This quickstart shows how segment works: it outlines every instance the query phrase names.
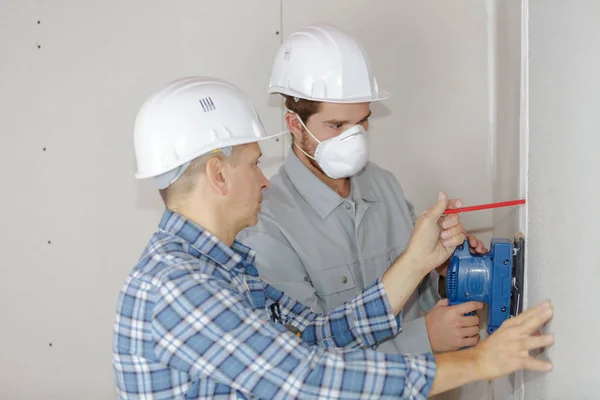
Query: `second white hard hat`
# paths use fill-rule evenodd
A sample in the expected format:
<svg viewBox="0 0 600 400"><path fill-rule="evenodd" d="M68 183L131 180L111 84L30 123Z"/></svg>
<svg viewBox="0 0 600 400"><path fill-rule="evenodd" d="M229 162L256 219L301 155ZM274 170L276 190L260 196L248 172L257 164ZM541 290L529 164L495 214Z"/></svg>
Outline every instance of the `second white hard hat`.
<svg viewBox="0 0 600 400"><path fill-rule="evenodd" d="M282 44L274 61L269 86L269 93L279 93L314 101L350 103L379 101L390 97L389 93L380 89L372 70L369 58L362 46L356 39L330 24L314 24L301 29L291 34Z"/></svg>

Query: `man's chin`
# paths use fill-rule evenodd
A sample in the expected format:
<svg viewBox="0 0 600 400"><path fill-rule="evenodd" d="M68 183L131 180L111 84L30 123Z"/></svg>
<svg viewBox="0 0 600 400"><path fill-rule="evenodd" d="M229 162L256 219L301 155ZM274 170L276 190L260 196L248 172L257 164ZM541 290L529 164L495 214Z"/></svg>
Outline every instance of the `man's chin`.
<svg viewBox="0 0 600 400"><path fill-rule="evenodd" d="M246 226L249 227L255 226L258 222L258 215L260 211L261 207L262 199L257 205L255 213L249 220Z"/></svg>
<svg viewBox="0 0 600 400"><path fill-rule="evenodd" d="M258 222L258 212L249 222L247 225L247 227L251 227L256 225Z"/></svg>

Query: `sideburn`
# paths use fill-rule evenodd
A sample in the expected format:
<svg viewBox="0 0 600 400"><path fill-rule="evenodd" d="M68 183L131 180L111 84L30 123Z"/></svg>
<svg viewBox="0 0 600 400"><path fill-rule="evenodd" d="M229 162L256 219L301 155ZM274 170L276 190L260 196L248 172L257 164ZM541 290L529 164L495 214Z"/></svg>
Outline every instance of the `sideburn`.
<svg viewBox="0 0 600 400"><path fill-rule="evenodd" d="M317 143L314 140L308 133L304 128L303 131L303 135L300 144L303 150L314 157L314 151L315 153ZM321 173L325 174L324 172L316 161L312 159L307 157L310 164ZM310 144L314 144L314 147L310 148Z"/></svg>

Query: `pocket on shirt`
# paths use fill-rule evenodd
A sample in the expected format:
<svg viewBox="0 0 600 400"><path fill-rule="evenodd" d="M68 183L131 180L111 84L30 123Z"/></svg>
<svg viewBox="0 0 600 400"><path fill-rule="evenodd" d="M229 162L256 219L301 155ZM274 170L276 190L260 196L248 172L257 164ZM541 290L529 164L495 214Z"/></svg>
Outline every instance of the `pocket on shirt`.
<svg viewBox="0 0 600 400"><path fill-rule="evenodd" d="M338 293L343 291L352 289L356 286L348 265L341 265L323 270L311 271L311 276L312 284L317 294L321 296L325 296Z"/></svg>

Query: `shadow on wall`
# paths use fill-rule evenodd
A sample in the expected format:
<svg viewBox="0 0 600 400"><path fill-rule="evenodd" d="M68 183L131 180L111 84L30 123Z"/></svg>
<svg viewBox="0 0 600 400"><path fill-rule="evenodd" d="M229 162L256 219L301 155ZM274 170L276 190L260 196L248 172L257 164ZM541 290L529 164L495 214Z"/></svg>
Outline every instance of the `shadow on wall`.
<svg viewBox="0 0 600 400"><path fill-rule="evenodd" d="M133 184L134 184L136 193L135 198L135 208L143 210L152 210L161 213L164 211L164 205L157 188L152 178L138 180L131 176L134 180ZM134 159L132 171L136 171L138 168Z"/></svg>
<svg viewBox="0 0 600 400"><path fill-rule="evenodd" d="M268 107L277 108L282 108L282 113L283 111L284 103L283 98L281 95L275 94L267 94L268 98L267 103Z"/></svg>
<svg viewBox="0 0 600 400"><path fill-rule="evenodd" d="M388 107L382 102L375 102L371 103L372 118L374 119L378 119L390 116L392 113L391 109Z"/></svg>

